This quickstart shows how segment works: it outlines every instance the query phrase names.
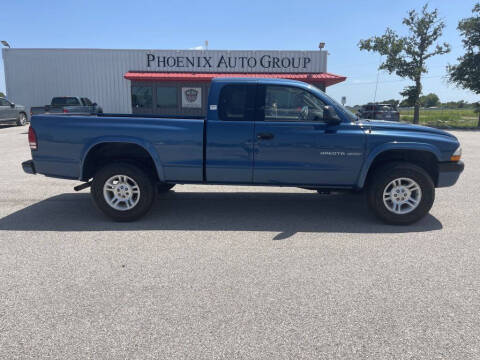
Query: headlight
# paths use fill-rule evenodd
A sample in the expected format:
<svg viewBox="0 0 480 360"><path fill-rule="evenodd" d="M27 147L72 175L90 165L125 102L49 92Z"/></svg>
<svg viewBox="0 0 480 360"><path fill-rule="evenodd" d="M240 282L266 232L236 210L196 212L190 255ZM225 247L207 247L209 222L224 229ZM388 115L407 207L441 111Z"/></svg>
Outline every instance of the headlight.
<svg viewBox="0 0 480 360"><path fill-rule="evenodd" d="M450 159L451 161L455 161L455 162L460 160L462 153L462 151L461 146L459 146L452 155Z"/></svg>

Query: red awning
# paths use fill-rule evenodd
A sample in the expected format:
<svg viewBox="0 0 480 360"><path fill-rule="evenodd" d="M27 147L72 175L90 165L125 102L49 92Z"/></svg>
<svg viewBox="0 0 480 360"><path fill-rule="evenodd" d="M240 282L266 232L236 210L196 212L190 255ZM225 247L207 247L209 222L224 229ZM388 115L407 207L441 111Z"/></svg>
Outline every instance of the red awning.
<svg viewBox="0 0 480 360"><path fill-rule="evenodd" d="M346 80L346 77L329 73L247 73L198 73L176 72L127 72L124 76L127 80L146 81L203 81L207 82L217 77L237 77L260 78L275 78L297 80L309 83L323 83L326 87Z"/></svg>

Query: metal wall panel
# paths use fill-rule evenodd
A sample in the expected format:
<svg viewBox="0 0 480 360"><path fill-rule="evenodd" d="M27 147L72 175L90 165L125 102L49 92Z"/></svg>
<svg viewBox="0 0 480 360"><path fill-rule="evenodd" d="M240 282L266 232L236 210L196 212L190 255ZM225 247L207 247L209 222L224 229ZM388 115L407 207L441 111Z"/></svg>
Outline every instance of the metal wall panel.
<svg viewBox="0 0 480 360"><path fill-rule="evenodd" d="M4 63L7 96L14 102L30 107L48 104L53 96L78 96L87 97L101 105L105 112L131 113L130 82L122 77L127 71L228 72L264 72L268 73L297 72L320 73L327 71L327 51L275 51L181 50L118 50L96 49L28 49L4 48L2 52Z"/></svg>

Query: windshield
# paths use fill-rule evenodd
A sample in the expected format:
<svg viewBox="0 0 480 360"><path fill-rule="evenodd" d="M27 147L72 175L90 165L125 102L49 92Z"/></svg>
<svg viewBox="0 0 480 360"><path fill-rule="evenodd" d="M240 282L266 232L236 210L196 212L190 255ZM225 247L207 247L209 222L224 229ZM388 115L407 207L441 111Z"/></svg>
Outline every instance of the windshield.
<svg viewBox="0 0 480 360"><path fill-rule="evenodd" d="M343 115L351 122L357 121L359 119L358 116L353 113L344 106L329 96L323 91L319 89L313 85L309 85L321 94L321 96L325 97L336 106L337 109L342 112Z"/></svg>

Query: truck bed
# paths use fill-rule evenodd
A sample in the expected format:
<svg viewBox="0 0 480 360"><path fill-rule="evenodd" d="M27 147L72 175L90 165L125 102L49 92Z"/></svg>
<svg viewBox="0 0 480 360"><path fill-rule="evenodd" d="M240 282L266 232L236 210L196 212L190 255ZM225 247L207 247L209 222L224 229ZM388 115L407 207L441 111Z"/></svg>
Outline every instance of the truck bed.
<svg viewBox="0 0 480 360"><path fill-rule="evenodd" d="M123 142L136 144L148 150L154 159L162 164L162 172L166 181L200 182L203 178L203 159L204 119L197 117L170 117L144 116L125 114L103 114L86 116L64 115L37 115L32 117L32 125L35 129L39 142L38 147L42 150L32 154L38 172L52 176L74 179L80 179L82 175L81 165L87 152L99 143L106 142Z"/></svg>

